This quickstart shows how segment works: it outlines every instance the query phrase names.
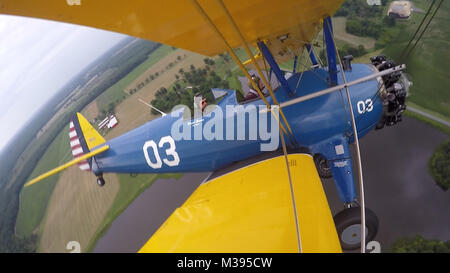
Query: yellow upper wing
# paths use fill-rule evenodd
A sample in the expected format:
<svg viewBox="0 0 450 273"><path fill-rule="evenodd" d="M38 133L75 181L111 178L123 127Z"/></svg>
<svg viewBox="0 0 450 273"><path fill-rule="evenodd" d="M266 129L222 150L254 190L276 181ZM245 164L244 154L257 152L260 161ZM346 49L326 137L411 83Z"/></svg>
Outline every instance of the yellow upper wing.
<svg viewBox="0 0 450 273"><path fill-rule="evenodd" d="M188 199L183 205L174 212L142 248L139 252L299 252L295 217L284 157L278 156L232 172L201 185ZM304 154L290 154L289 158L299 225L302 252L341 252L340 246L331 212L313 161L310 155Z"/></svg>
<svg viewBox="0 0 450 273"><path fill-rule="evenodd" d="M226 47L201 16L191 0L166 0L144 1L133 0L127 1L92 0L0 0L0 13L41 18L89 26L122 33L182 48L205 55L213 56L226 51ZM250 44L260 39L269 41L269 46L273 51L276 58L282 57L288 49L301 47L306 42L310 42L321 28L322 18L333 14L345 0L224 0L224 4L231 14L240 30ZM238 35L231 26L220 4L214 0L199 0L198 2L234 49L242 45ZM282 36L289 33L288 40L281 42L277 37Z"/></svg>

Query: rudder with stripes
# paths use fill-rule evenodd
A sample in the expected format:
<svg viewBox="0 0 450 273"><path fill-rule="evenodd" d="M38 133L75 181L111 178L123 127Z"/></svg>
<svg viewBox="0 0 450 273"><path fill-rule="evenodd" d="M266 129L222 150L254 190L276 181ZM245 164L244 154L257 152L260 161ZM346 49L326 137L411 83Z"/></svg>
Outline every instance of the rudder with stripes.
<svg viewBox="0 0 450 273"><path fill-rule="evenodd" d="M72 118L69 125L69 132L70 144L72 152L72 155L76 158L80 157L90 152L92 148L97 146L106 142L105 140L92 126L80 113L76 113ZM79 168L84 171L90 171L92 164L92 158L89 158L78 163Z"/></svg>

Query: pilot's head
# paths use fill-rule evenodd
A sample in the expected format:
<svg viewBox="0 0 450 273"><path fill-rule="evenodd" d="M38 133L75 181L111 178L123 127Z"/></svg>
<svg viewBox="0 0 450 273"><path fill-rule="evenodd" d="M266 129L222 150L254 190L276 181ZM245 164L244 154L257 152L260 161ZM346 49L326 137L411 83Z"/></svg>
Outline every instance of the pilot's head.
<svg viewBox="0 0 450 273"><path fill-rule="evenodd" d="M197 109L197 107L203 111L207 104L206 102L206 98L205 98L200 94L202 93L196 93L194 97L194 105Z"/></svg>

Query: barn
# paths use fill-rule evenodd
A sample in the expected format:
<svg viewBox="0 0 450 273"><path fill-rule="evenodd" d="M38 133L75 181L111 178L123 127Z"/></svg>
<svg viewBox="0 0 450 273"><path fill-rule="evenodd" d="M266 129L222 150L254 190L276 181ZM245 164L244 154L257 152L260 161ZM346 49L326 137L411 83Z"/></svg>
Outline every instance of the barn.
<svg viewBox="0 0 450 273"><path fill-rule="evenodd" d="M398 18L405 19L410 18L412 5L410 1L393 1L390 5L388 12L388 16Z"/></svg>

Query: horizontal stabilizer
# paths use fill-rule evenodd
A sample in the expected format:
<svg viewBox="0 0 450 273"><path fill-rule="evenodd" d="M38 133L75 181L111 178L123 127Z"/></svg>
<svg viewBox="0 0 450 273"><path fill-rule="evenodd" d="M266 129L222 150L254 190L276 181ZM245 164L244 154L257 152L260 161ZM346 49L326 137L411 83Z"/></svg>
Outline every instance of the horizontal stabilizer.
<svg viewBox="0 0 450 273"><path fill-rule="evenodd" d="M91 152L85 154L70 161L65 164L54 169L41 175L26 183L24 187L27 187L32 185L44 179L61 171L69 167L85 160L101 153L109 149L109 145L105 145Z"/></svg>

